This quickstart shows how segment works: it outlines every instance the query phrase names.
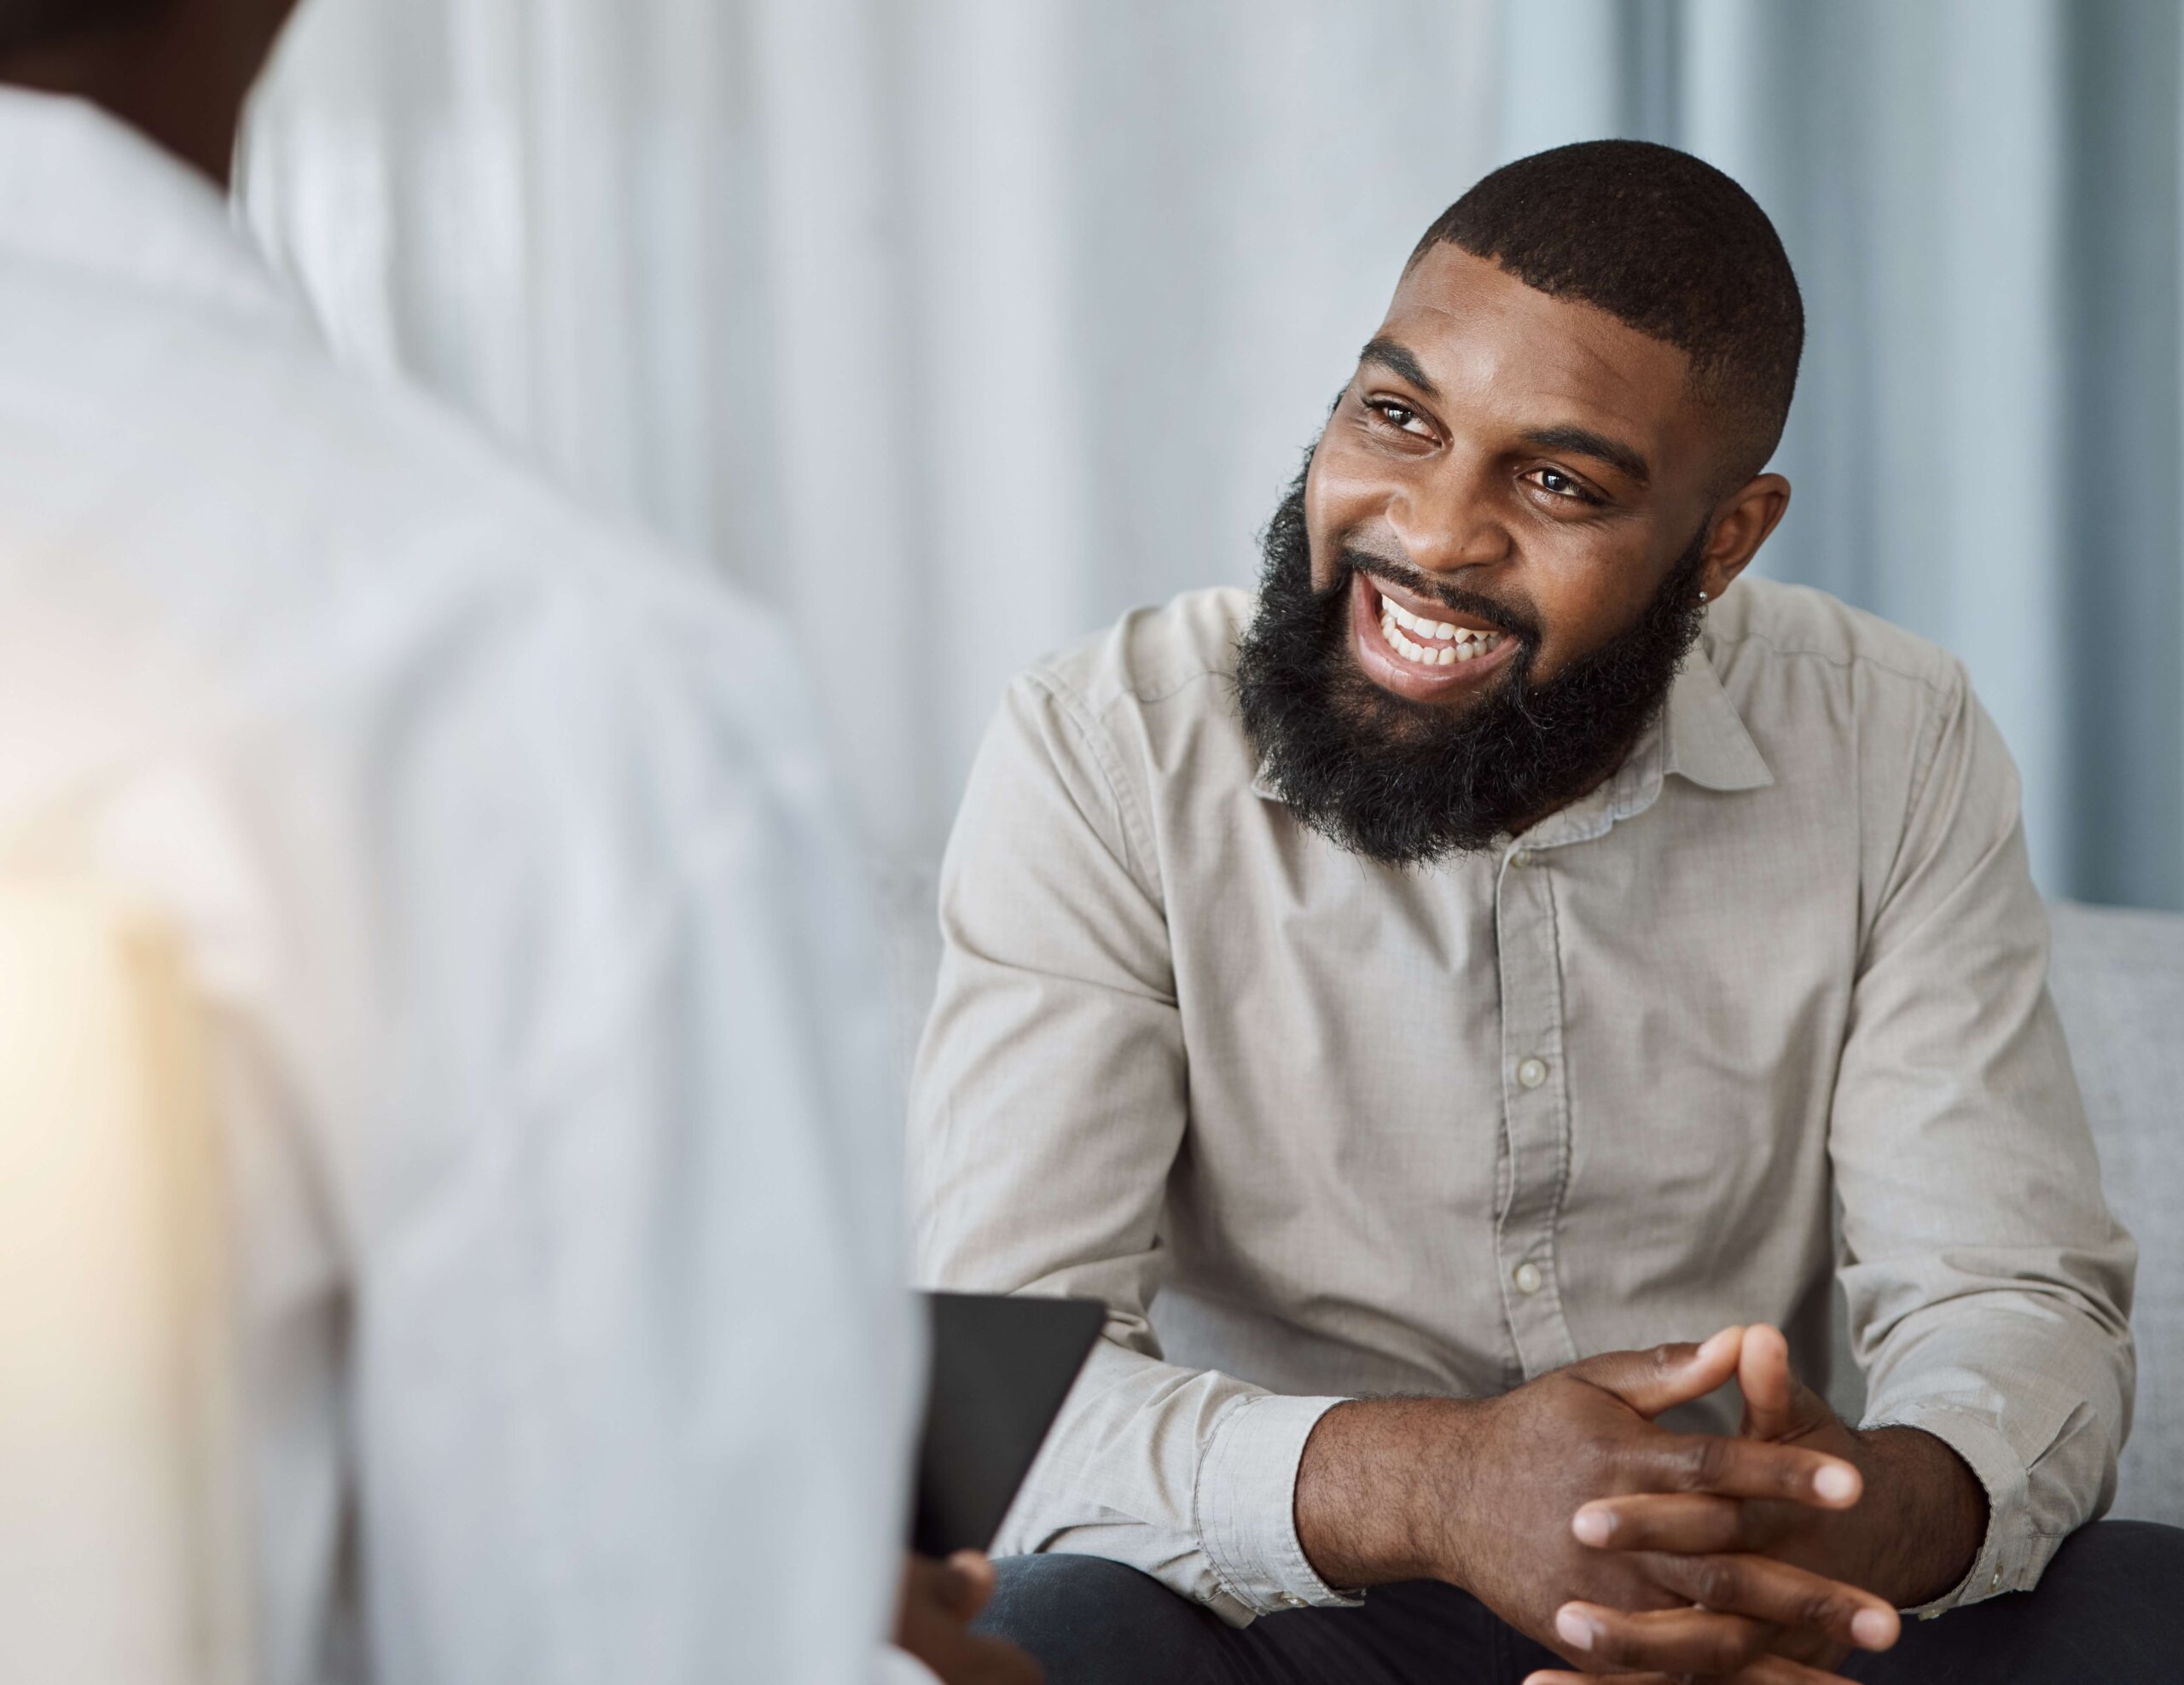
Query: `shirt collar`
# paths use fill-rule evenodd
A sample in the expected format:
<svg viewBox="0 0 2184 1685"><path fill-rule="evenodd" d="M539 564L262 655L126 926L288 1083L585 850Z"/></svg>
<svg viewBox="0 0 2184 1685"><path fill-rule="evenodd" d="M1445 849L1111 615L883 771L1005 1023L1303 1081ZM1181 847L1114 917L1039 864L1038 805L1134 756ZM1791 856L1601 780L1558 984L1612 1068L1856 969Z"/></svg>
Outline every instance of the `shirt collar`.
<svg viewBox="0 0 2184 1685"><path fill-rule="evenodd" d="M0 86L0 251L9 260L78 271L170 296L193 298L214 309L252 314L292 314L308 319L233 219L227 200L213 183L120 121L82 99Z"/></svg>
<svg viewBox="0 0 2184 1685"><path fill-rule="evenodd" d="M1720 681L1711 661L1709 641L1703 638L1687 654L1671 688L1663 718L1665 744L1664 770L1712 791L1734 792L1770 787L1774 781L1772 773Z"/></svg>
<svg viewBox="0 0 2184 1685"><path fill-rule="evenodd" d="M1715 671L1705 638L1687 653L1671 684L1667 701L1614 775L1586 797L1540 822L1525 839L1530 845L1548 846L1590 839L1653 805L1667 775L1674 774L1705 788L1727 793L1767 787L1774 782L1771 771ZM1254 793L1275 802L1283 799L1263 759L1252 785Z"/></svg>

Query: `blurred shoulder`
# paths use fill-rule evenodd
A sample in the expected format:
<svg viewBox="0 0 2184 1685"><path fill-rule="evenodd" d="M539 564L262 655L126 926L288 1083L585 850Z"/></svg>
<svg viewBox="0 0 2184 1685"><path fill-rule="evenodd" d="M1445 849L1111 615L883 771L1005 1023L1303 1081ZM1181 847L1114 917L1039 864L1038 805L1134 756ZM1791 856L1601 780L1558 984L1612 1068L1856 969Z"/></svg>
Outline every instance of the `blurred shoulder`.
<svg viewBox="0 0 2184 1685"><path fill-rule="evenodd" d="M770 613L625 520L593 511L555 485L547 470L438 398L398 379L346 368L282 309L214 310L193 299L77 288L33 273L0 279L0 297L39 328L0 342L0 593L12 601L96 600L206 679L199 719L165 723L167 737L263 728L312 742L330 768L353 754L450 764L504 798L608 787L646 768L686 806L717 806L735 784L752 791L811 785L816 715L788 639Z"/></svg>
<svg viewBox="0 0 2184 1685"><path fill-rule="evenodd" d="M399 671L427 642L454 655L465 680L447 693L451 704L466 691L478 709L532 723L537 762L578 764L597 777L641 766L694 805L720 799L730 784L774 790L810 784L818 751L816 703L785 625L770 608L721 577L708 561L676 549L628 518L584 505L526 461L431 397L409 389L374 392L333 378L327 389L328 408L342 410L361 447L322 464L322 506L347 512L336 553L318 561L346 590L301 589L299 617L325 616L334 636L347 599L410 616L410 653L393 665L371 663L357 677L371 687L406 682Z"/></svg>

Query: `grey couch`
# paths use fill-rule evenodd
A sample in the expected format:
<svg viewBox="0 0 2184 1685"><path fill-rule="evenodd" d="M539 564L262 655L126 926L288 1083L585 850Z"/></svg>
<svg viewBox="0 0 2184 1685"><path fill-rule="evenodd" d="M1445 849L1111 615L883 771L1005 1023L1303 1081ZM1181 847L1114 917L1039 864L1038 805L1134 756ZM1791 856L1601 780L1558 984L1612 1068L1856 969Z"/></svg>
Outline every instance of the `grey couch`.
<svg viewBox="0 0 2184 1685"><path fill-rule="evenodd" d="M2139 1241L2140 1254L2133 1320L2139 1359L2135 1423L2122 1460L2115 1514L2184 1525L2184 916L2056 905L2052 986L2065 1028L2101 1161L2104 1184L2112 1207Z"/></svg>

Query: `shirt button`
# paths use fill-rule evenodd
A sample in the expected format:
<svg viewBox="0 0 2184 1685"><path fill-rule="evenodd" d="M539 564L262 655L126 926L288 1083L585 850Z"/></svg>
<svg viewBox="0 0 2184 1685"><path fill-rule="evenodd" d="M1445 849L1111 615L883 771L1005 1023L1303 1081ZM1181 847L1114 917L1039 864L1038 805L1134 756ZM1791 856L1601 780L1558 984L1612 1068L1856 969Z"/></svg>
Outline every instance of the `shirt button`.
<svg viewBox="0 0 2184 1685"><path fill-rule="evenodd" d="M1281 1598L1282 1602L1290 1608L1299 1609L1307 1607L1305 1600L1293 1594L1285 1593Z"/></svg>
<svg viewBox="0 0 2184 1685"><path fill-rule="evenodd" d="M1541 1271L1536 1264L1528 1260L1519 1264L1513 1274L1513 1283L1520 1293L1529 1295L1536 1293L1542 1286L1543 1278Z"/></svg>
<svg viewBox="0 0 2184 1685"><path fill-rule="evenodd" d="M1546 1081L1548 1068L1544 1061L1536 1057L1527 1057L1519 1062L1516 1069L1517 1080L1526 1089L1537 1089Z"/></svg>
<svg viewBox="0 0 2184 1685"><path fill-rule="evenodd" d="M1990 1589L1998 1589L2002 1585L2003 1575L1999 1570L1993 1574L1990 1583Z"/></svg>
<svg viewBox="0 0 2184 1685"><path fill-rule="evenodd" d="M1522 869L1530 865L1533 857L1529 849L1519 848L1513 851L1508 857L1508 864L1513 868Z"/></svg>

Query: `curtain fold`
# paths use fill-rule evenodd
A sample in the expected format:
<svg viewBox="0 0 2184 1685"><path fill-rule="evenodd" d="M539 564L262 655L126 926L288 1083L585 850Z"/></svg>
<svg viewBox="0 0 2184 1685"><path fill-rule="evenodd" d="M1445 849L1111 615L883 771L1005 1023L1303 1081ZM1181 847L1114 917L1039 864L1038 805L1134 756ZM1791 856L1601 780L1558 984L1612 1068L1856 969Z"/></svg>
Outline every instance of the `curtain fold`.
<svg viewBox="0 0 2184 1685"><path fill-rule="evenodd" d="M587 496L653 526L781 606L807 644L875 854L912 921L977 736L1007 676L1050 647L1176 590L1253 576L1255 537L1425 224L1493 162L1568 139L1624 133L1686 145L1737 175L1775 217L1808 296L1808 360L1780 465L1798 489L1763 571L1824 586L1960 653L2021 764L2036 870L2052 893L2184 907L2184 513L2180 513L2180 26L2175 0L308 0L250 124L241 174L247 217L300 280L346 356L438 387Z"/></svg>

